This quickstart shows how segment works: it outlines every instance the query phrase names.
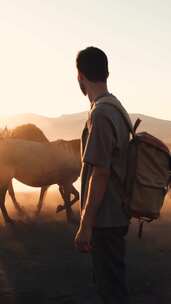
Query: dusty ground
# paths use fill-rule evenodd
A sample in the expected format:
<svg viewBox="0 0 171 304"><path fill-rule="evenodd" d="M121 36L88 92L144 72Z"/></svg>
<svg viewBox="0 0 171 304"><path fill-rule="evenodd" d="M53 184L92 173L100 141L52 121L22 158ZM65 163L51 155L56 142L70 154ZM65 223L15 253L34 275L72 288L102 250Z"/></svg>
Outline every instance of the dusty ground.
<svg viewBox="0 0 171 304"><path fill-rule="evenodd" d="M73 238L77 228L71 225L66 225L64 212L56 217L55 210L57 202L57 193L49 193L46 199L42 214L39 219L34 218L34 213L38 196L38 193L17 193L18 200L22 203L28 215L22 222L18 222L14 227L5 226L1 217L0 234L0 303L4 304L51 303L86 304L91 304L99 303L96 298L91 278L91 260L88 255L80 254L74 249ZM140 242L137 237L137 225L132 223L128 238L128 252L127 256L128 266L128 280L132 304L171 304L171 223L170 219L171 215L171 201L164 205L161 219L151 224L145 225L144 230L143 238ZM17 219L17 215L11 205L10 199L8 199L7 206L11 215Z"/></svg>

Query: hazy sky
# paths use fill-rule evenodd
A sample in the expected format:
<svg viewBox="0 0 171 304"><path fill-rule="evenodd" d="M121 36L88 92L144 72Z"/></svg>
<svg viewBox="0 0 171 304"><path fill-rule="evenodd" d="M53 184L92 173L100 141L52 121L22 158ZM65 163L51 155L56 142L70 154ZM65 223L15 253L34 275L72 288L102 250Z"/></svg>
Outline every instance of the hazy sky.
<svg viewBox="0 0 171 304"><path fill-rule="evenodd" d="M142 113L171 120L171 22L171 0L92 0L80 1L37 0L0 0L0 115L32 112L49 116L57 116L64 114L84 111L89 108L89 103L79 90L75 65L75 58L78 50L91 45L100 47L105 51L109 59L110 76L109 85L110 91L117 95L130 112Z"/></svg>

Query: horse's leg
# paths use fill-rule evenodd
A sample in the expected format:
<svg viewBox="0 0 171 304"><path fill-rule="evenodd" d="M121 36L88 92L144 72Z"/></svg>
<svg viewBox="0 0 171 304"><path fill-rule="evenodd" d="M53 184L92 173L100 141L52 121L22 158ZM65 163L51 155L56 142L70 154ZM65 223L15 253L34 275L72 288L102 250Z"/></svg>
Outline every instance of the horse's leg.
<svg viewBox="0 0 171 304"><path fill-rule="evenodd" d="M59 186L59 190L63 199L64 199L64 187L65 186L61 185Z"/></svg>
<svg viewBox="0 0 171 304"><path fill-rule="evenodd" d="M73 213L70 203L71 186L69 185L64 185L59 187L59 190L64 201L64 208L66 211L67 222L69 222L73 220ZM57 211L55 212L59 212L57 207Z"/></svg>
<svg viewBox="0 0 171 304"><path fill-rule="evenodd" d="M6 193L8 189L8 185L4 185L6 186L0 187L0 206L2 213L4 219L6 223L13 223L13 221L9 216L6 209L5 204L5 199Z"/></svg>
<svg viewBox="0 0 171 304"><path fill-rule="evenodd" d="M71 191L73 191L70 193L74 195L74 197L71 201L71 203L70 201L71 206L79 200L79 193L76 188L72 185Z"/></svg>
<svg viewBox="0 0 171 304"><path fill-rule="evenodd" d="M12 181L12 179L9 184L8 189L9 195L10 195L14 205L17 211L21 214L22 214L24 213L21 207L17 201L15 195L13 186Z"/></svg>
<svg viewBox="0 0 171 304"><path fill-rule="evenodd" d="M41 189L39 200L37 207L36 215L39 215L43 205L43 200L49 186L43 186Z"/></svg>
<svg viewBox="0 0 171 304"><path fill-rule="evenodd" d="M65 202L64 186L63 185L59 185L59 191L64 202ZM60 204L57 206L56 213L57 213L61 211L65 210L65 204Z"/></svg>
<svg viewBox="0 0 171 304"><path fill-rule="evenodd" d="M76 202L79 200L79 193L75 188L73 185L71 185L70 190L70 194L73 194L74 196L74 197L70 202L70 206L71 206ZM60 205L62 204L58 205L56 211L57 213L64 210L65 209L65 205ZM64 187L62 186L60 186L59 189L61 195L64 201L65 201L64 192Z"/></svg>

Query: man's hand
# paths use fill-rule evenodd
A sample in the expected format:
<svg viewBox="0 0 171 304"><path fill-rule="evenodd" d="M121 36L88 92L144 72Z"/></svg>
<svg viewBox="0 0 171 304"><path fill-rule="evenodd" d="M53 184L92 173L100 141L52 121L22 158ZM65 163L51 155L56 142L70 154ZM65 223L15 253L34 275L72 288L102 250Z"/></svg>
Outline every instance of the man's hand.
<svg viewBox="0 0 171 304"><path fill-rule="evenodd" d="M78 250L82 252L87 253L91 251L91 242L92 232L92 228L90 227L83 227L81 225L76 235L75 240L75 245Z"/></svg>

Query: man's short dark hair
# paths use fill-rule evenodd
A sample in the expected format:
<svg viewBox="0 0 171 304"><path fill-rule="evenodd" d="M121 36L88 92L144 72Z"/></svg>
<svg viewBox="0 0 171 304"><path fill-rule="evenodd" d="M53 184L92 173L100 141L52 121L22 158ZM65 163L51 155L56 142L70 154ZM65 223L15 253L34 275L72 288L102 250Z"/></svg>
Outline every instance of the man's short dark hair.
<svg viewBox="0 0 171 304"><path fill-rule="evenodd" d="M108 66L108 60L106 55L103 51L98 48L94 47L89 47L79 52L76 59L76 64L78 69L89 81L96 82L100 81L101 82L106 82L107 79L109 75Z"/></svg>

